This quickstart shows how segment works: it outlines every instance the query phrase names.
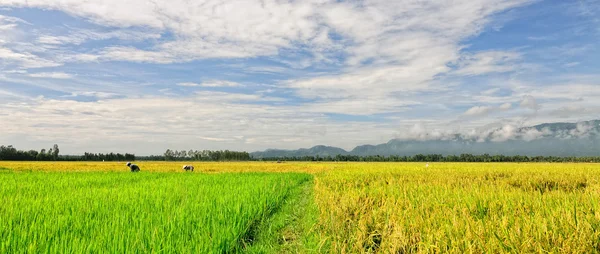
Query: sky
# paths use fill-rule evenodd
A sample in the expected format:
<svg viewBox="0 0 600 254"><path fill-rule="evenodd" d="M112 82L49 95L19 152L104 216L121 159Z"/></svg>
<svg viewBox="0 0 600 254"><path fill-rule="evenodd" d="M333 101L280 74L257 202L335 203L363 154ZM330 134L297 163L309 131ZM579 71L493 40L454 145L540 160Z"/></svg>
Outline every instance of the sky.
<svg viewBox="0 0 600 254"><path fill-rule="evenodd" d="M46 148L58 143L62 154L81 154L85 152L128 152L140 155L161 154L167 149L221 149L255 151L271 148L290 149L326 145L350 149L357 145L385 143L391 139L411 139L434 138L441 133L468 133L487 128L513 129L548 122L575 122L600 118L600 0L456 0L452 1L416 0L331 1L327 0L280 1L276 0L128 0L0 0L0 143L28 150Z"/></svg>

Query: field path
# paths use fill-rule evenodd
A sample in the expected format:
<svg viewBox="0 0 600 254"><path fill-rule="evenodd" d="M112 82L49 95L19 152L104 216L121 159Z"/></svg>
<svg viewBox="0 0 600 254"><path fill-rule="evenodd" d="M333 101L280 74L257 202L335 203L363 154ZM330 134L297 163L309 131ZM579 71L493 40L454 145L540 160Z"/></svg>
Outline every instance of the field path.
<svg viewBox="0 0 600 254"><path fill-rule="evenodd" d="M257 229L252 243L245 243L245 253L316 253L316 247L318 244L318 238L314 230L318 217L318 209L314 202L314 179L305 182L294 189L274 214L261 223Z"/></svg>

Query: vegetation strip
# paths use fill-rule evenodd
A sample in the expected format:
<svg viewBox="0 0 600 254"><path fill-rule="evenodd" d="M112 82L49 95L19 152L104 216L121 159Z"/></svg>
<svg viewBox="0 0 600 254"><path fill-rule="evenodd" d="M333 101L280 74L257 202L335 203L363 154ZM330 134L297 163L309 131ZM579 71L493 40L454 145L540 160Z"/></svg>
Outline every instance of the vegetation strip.
<svg viewBox="0 0 600 254"><path fill-rule="evenodd" d="M318 209L314 202L313 190L314 184L312 180L304 183L291 191L289 196L283 203L279 210L270 217L264 219L256 229L252 242L244 242L244 253L317 253L318 237L314 229L318 219Z"/></svg>

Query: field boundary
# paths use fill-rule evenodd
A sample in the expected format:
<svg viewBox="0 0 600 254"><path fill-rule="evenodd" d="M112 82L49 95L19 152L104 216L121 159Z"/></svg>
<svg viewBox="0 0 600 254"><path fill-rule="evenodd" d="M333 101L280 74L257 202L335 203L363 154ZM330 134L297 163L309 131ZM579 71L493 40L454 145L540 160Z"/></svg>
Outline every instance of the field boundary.
<svg viewBox="0 0 600 254"><path fill-rule="evenodd" d="M305 253L312 249L317 245L318 239L311 234L314 226L318 219L318 210L314 202L313 190L314 188L314 176L309 180L304 182L295 187L277 209L267 217L263 218L256 226L253 237L251 242L243 242L241 247L244 253Z"/></svg>

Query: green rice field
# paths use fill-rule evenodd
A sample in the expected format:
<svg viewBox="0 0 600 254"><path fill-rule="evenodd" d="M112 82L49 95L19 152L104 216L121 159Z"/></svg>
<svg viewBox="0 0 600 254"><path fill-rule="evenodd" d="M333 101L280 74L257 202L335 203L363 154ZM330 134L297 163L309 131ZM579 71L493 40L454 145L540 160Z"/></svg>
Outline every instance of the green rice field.
<svg viewBox="0 0 600 254"><path fill-rule="evenodd" d="M268 173L180 174L156 173L142 173L138 174L91 172L86 173L44 172L26 173L0 173L0 195L2 199L0 210L0 253L128 253L132 252L183 253L222 253L239 251L245 241L251 240L249 233L264 219L274 213L293 190L311 179L311 175L296 173L276 174Z"/></svg>

